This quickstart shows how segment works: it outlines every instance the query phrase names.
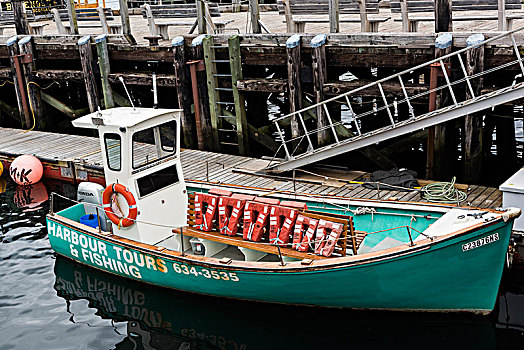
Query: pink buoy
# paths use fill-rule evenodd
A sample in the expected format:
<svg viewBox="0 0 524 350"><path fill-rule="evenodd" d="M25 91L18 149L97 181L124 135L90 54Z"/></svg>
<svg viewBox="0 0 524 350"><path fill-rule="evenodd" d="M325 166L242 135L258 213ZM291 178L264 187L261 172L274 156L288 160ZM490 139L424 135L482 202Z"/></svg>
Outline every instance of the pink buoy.
<svg viewBox="0 0 524 350"><path fill-rule="evenodd" d="M38 182L42 178L43 172L43 167L41 162L35 156L29 155L21 155L14 160L11 165L9 169L9 173L11 177L17 184L22 185L30 185Z"/></svg>

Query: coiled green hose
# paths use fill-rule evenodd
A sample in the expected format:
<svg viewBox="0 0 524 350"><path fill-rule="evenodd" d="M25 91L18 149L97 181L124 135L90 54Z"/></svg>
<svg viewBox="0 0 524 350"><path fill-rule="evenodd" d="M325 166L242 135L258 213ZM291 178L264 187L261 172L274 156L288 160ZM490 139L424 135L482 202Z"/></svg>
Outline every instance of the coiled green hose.
<svg viewBox="0 0 524 350"><path fill-rule="evenodd" d="M467 197L466 193L458 190L454 187L456 178L454 176L451 182L438 182L429 184L425 186L421 189L422 193L422 198L428 200L429 202L446 203L458 203L465 201Z"/></svg>

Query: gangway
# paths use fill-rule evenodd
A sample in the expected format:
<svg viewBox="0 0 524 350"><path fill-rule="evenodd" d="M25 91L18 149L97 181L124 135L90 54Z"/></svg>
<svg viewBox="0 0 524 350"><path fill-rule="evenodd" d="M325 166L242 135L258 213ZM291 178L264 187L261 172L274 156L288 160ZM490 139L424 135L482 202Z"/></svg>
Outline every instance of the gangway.
<svg viewBox="0 0 524 350"><path fill-rule="evenodd" d="M524 29L522 27L517 29L503 33L460 50L360 87L278 118L274 120L281 144L279 150L283 150L286 158L279 162L275 161L269 164L266 170L278 172L290 170L403 135L519 99L524 97L524 82L516 82L516 78L508 78L507 86L482 94L476 94L471 83L490 73L500 74L503 69L517 64L520 68L521 77L524 77L524 67L514 34ZM516 59L476 74L469 75L463 59L469 50L495 43L506 44L514 51ZM426 73L431 67L439 69L445 81L441 86L410 96L406 85L417 81L422 74ZM428 112L418 113L414 107L419 99L428 97L432 93L445 93L449 96L450 105ZM334 121L330 111L333 105L343 108L351 120L352 135L343 139L337 129L346 128L342 121ZM388 101L384 86L395 83L400 85L403 96L401 100ZM362 95L366 95L366 90L380 91L380 96L378 100L373 101L371 108L362 107ZM452 62L460 66L454 81L445 62ZM311 123L311 119L323 119L321 128L318 123ZM289 125L294 125L295 129L289 133Z"/></svg>

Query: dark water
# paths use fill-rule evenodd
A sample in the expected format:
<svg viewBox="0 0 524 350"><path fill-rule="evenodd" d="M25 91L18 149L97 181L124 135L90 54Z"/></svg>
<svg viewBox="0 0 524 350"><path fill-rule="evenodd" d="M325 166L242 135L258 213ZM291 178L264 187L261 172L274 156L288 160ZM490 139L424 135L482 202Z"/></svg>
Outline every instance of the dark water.
<svg viewBox="0 0 524 350"><path fill-rule="evenodd" d="M47 192L58 191L74 196L74 187L60 183L51 183L31 189L16 188L11 182L7 182L7 187L0 197L0 349L237 349L285 349L304 348L325 349L352 348L481 349L522 349L524 345L524 270L506 272L501 293L501 305L491 317L461 315L421 314L332 310L279 306L235 301L201 296L154 287L109 275L54 255L46 238L45 215L48 209ZM0 179L0 192L4 189Z"/></svg>

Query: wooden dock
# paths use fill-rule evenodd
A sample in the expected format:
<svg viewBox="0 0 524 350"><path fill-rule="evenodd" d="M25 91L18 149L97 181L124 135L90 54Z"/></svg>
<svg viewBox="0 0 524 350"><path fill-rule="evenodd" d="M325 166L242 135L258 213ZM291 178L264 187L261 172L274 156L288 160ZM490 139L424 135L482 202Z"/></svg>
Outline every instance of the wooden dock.
<svg viewBox="0 0 524 350"><path fill-rule="evenodd" d="M254 188L272 192L279 191L352 198L425 202L418 190L406 191L390 191L369 189L361 185L348 182L361 179L364 173L329 169L310 169L306 172L296 171L295 178L262 174L255 174L267 165L268 161L249 157L216 153L196 150L184 149L181 153L181 161L186 182L194 187L221 184L246 188ZM36 131L27 132L17 129L0 128L0 159L6 167L13 159L22 154L32 154L42 160L46 169L45 176L72 182L89 181L105 184L102 165L102 156L98 138ZM502 194L497 188L472 185L466 187L467 198L466 203L475 207L494 208L502 206Z"/></svg>

